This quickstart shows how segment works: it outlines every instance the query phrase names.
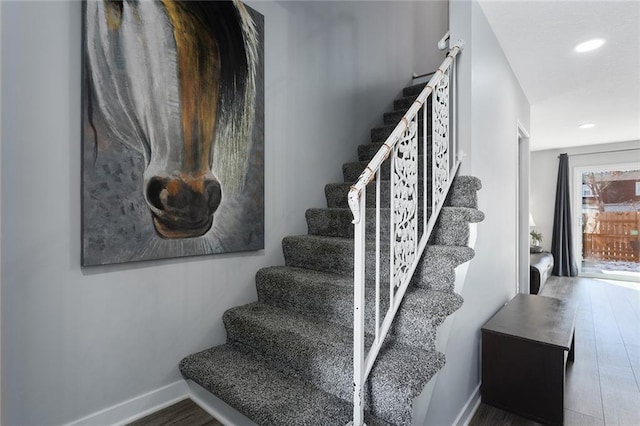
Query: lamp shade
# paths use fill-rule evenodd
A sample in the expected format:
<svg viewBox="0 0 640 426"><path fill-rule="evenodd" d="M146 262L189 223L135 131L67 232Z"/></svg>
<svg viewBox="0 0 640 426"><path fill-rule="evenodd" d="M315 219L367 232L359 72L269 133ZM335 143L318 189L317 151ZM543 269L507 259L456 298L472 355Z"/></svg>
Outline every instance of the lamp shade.
<svg viewBox="0 0 640 426"><path fill-rule="evenodd" d="M536 226L532 215L530 211L529 218L529 226L532 227Z"/></svg>

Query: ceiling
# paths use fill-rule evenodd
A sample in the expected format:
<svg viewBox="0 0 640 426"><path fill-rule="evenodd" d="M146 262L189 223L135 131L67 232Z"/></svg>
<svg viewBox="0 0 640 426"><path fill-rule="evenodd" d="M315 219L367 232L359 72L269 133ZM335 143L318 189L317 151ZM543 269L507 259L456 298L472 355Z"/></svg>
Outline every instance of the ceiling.
<svg viewBox="0 0 640 426"><path fill-rule="evenodd" d="M539 150L605 143L640 140L640 0L626 1L536 1L517 0L505 1L479 0L480 5L495 33L531 105L530 150ZM573 49L578 43L594 38L603 38L607 41L602 48L586 53L576 53ZM578 129L579 124L596 123L591 129Z"/></svg>

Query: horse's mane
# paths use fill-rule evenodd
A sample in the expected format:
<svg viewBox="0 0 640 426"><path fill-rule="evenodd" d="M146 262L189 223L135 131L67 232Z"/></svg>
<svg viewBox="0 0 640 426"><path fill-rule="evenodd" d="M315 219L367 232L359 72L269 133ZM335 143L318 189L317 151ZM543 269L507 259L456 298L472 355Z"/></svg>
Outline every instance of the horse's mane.
<svg viewBox="0 0 640 426"><path fill-rule="evenodd" d="M220 96L218 106L218 116L212 169L222 184L224 192L231 192L243 186L251 147L251 135L255 113L255 91L256 65L258 58L258 43L255 25L250 15L240 1L224 1L202 2L184 1L182 7L200 19L204 27L218 43L221 64L220 87Z"/></svg>

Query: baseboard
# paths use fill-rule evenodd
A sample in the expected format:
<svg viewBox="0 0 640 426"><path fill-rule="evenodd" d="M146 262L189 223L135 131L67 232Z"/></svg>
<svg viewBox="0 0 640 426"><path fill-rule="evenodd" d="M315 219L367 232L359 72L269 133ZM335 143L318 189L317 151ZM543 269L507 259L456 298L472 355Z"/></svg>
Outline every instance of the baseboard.
<svg viewBox="0 0 640 426"><path fill-rule="evenodd" d="M115 425L118 426L127 424L174 404L185 399L189 398L189 388L187 384L184 380L180 380L171 384L155 390L135 397L129 400L107 408L72 422L65 426Z"/></svg>
<svg viewBox="0 0 640 426"><path fill-rule="evenodd" d="M188 386L190 398L205 411L226 426L257 426L254 422L196 383L188 379L186 382Z"/></svg>
<svg viewBox="0 0 640 426"><path fill-rule="evenodd" d="M453 423L454 426L467 426L470 422L473 417L479 406L481 401L480 394L480 385L479 383L470 396L466 403Z"/></svg>

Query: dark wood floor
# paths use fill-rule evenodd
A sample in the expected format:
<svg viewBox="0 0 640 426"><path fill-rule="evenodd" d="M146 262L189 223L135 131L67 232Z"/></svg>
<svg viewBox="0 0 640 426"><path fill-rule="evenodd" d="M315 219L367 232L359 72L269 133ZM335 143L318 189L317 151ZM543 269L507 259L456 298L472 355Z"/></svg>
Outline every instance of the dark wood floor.
<svg viewBox="0 0 640 426"><path fill-rule="evenodd" d="M211 416L191 400L186 399L132 423L128 426L220 426L224 425Z"/></svg>
<svg viewBox="0 0 640 426"><path fill-rule="evenodd" d="M636 284L583 278L551 277L543 289L542 296L575 300L579 302L575 333L575 363L568 363L565 392L565 425L612 425L635 426L640 425L640 285ZM538 425L536 423L482 403L470 423L471 426L497 425Z"/></svg>

